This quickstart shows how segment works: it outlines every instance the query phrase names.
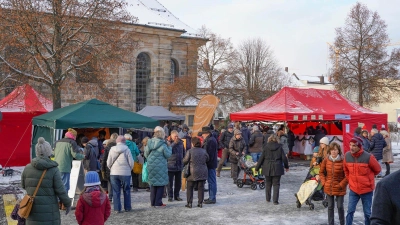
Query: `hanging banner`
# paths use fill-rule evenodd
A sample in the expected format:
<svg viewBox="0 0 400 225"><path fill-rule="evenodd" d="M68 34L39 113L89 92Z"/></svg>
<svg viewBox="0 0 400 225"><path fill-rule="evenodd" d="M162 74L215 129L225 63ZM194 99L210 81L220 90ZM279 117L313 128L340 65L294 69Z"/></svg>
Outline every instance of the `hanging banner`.
<svg viewBox="0 0 400 225"><path fill-rule="evenodd" d="M203 126L208 126L210 122L213 117L215 110L218 106L219 100L216 96L212 95L205 95L199 102L196 108L194 117L193 130L192 137L197 136L198 132L200 132Z"/></svg>

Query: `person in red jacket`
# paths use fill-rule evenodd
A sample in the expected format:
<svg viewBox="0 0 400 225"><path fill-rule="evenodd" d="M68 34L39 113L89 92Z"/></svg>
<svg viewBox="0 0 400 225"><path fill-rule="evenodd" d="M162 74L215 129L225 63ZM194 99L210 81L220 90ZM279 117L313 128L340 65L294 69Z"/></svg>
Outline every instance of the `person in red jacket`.
<svg viewBox="0 0 400 225"><path fill-rule="evenodd" d="M357 204L360 199L362 200L365 224L370 225L371 207L372 205L373 191L375 187L375 175L380 174L381 168L378 162L373 155L366 152L362 149L362 138L354 136L350 141L350 151L346 153L343 165L344 172L349 184L350 191L349 196L348 209L346 217L346 224L351 225L353 221L354 213L356 209Z"/></svg>
<svg viewBox="0 0 400 225"><path fill-rule="evenodd" d="M89 225L94 224L99 225L104 224L110 215L111 211L111 207L107 195L100 186L101 182L97 172L93 171L89 171L86 175L85 180L84 189L77 203L76 209L75 213L76 219L79 225Z"/></svg>

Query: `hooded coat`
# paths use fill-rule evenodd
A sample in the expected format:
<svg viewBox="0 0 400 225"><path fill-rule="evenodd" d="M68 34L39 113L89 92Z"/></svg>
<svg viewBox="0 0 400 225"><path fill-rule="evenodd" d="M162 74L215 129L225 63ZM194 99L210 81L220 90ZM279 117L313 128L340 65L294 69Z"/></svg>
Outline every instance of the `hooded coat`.
<svg viewBox="0 0 400 225"><path fill-rule="evenodd" d="M116 146L112 147L110 150L107 160L107 166L110 170L110 175L112 175L131 176L131 171L133 167L134 163L130 150L126 144L122 143L117 143Z"/></svg>
<svg viewBox="0 0 400 225"><path fill-rule="evenodd" d="M78 151L79 153L78 148L75 140L68 138L64 138L56 142L54 150L54 159L58 164L58 168L61 173L70 173L72 168L72 161L73 159L80 160L84 158L84 154L77 153Z"/></svg>
<svg viewBox="0 0 400 225"><path fill-rule="evenodd" d="M190 149L186 154L184 159L183 160L184 165L188 164L190 161L190 175L187 179L187 181L202 181L207 180L208 176L208 172L207 163L209 161L209 157L205 149L201 148L195 148L197 147Z"/></svg>
<svg viewBox="0 0 400 225"><path fill-rule="evenodd" d="M101 169L104 174L103 177L104 180L109 181L110 179L110 170L107 166L107 161L108 157L111 147L116 146L116 144L115 140L110 140L105 148L103 161L102 161L101 165Z"/></svg>
<svg viewBox="0 0 400 225"><path fill-rule="evenodd" d="M369 150L370 153L375 156L376 160L382 160L383 156L383 148L387 147L386 146L386 143L384 139L382 134L378 133L375 133L371 138L371 142Z"/></svg>
<svg viewBox="0 0 400 225"><path fill-rule="evenodd" d="M145 145L145 150L144 155L147 160L148 179L148 183L153 186L166 186L169 182L168 172L167 159L172 155L172 150L170 146L168 146L164 139L159 138L155 137L148 140L146 147Z"/></svg>
<svg viewBox="0 0 400 225"><path fill-rule="evenodd" d="M110 202L106 194L98 190L92 190L94 191L82 193L78 201L75 213L76 219L79 225L90 225L94 224L99 225L104 224L109 217L111 212Z"/></svg>
<svg viewBox="0 0 400 225"><path fill-rule="evenodd" d="M137 156L138 156L140 152L135 142L134 142L130 140L126 140L126 144L130 150L132 157L135 162L139 162L137 160Z"/></svg>
<svg viewBox="0 0 400 225"><path fill-rule="evenodd" d="M383 155L382 162L393 163L394 161L394 160L391 144L391 138L387 136L388 137L385 137L386 146L387 147L383 148Z"/></svg>
<svg viewBox="0 0 400 225"><path fill-rule="evenodd" d="M324 159L320 166L320 170L319 174L321 179L321 184L323 185L325 193L332 196L345 196L348 182L345 175L343 168L343 157L339 155L337 160L334 161L330 155Z"/></svg>
<svg viewBox="0 0 400 225"><path fill-rule="evenodd" d="M276 142L269 142L264 146L263 151L257 163L255 170L258 171L261 167L262 169L262 173L266 176L279 176L284 175L284 168L288 169L289 167L288 161L286 156L282 148L281 144L280 144Z"/></svg>
<svg viewBox="0 0 400 225"><path fill-rule="evenodd" d="M240 157L241 156L245 153L246 149L246 144L243 138L241 137L238 139L234 136L231 140L229 144L229 153L230 151L229 161L232 163L238 163L238 156ZM237 157L236 153L240 153Z"/></svg>
<svg viewBox="0 0 400 225"><path fill-rule="evenodd" d="M83 164L85 170L90 171L97 171L97 160L99 156L98 155L98 144L97 140L93 139L86 144L84 151L84 155Z"/></svg>
<svg viewBox="0 0 400 225"><path fill-rule="evenodd" d="M171 172L175 172L182 171L183 169L183 162L182 162L185 155L184 144L183 146L183 141L179 139L177 143L172 142L171 145L172 154L171 155L168 159L168 171Z"/></svg>
<svg viewBox="0 0 400 225"><path fill-rule="evenodd" d="M258 130L257 130L252 133L251 136L249 143L250 149L249 147L249 152L252 153L260 153L262 152L264 137L262 133Z"/></svg>
<svg viewBox="0 0 400 225"><path fill-rule="evenodd" d="M59 208L58 199L67 207L71 206L71 201L66 191L61 179L61 175L58 169L58 163L49 159L49 158L38 156L32 160L32 162L25 167L22 173L21 180L22 188L26 190L27 194L32 196L45 169L48 169L38 190L29 216L26 220L26 225L48 225L61 224L60 213Z"/></svg>

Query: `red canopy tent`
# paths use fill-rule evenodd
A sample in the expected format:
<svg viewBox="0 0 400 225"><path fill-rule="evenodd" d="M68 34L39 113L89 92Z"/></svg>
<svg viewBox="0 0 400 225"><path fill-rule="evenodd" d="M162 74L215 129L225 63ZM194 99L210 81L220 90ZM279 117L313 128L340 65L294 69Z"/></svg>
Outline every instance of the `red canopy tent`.
<svg viewBox="0 0 400 225"><path fill-rule="evenodd" d="M307 122L312 122L317 123L323 121L342 121L342 126L341 131L343 135L343 142L346 143L352 138L355 128L361 124L364 124L366 129L370 130L373 124L377 124L379 128L383 125L387 126L387 114L376 112L362 107L352 102L341 95L336 90L305 89L286 87L279 92L262 102L252 107L239 112L231 113L229 118L233 121L286 121L295 124ZM348 145L344 144L345 151L349 150Z"/></svg>
<svg viewBox="0 0 400 225"><path fill-rule="evenodd" d="M3 116L2 120L0 122L0 143L2 143L2 147L0 149L0 163L3 167L7 166L24 166L30 162L31 158L30 150L31 152L32 124L32 118L47 112L52 111L53 106L52 102L37 92L30 85L26 84L25 85L19 86L8 95L0 101L0 110Z"/></svg>

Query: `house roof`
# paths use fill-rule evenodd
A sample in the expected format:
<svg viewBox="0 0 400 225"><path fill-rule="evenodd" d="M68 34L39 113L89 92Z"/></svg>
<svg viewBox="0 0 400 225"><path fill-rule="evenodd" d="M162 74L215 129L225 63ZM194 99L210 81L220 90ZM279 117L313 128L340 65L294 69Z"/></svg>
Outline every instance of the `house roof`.
<svg viewBox="0 0 400 225"><path fill-rule="evenodd" d="M192 28L183 22L169 11L169 10L156 0L131 0L127 10L132 13L133 17L134 16L138 19L137 24L149 26L154 27L187 31L180 35L183 37L201 38L195 29Z"/></svg>
<svg viewBox="0 0 400 225"><path fill-rule="evenodd" d="M47 112L52 111L53 107L53 102L42 95L32 88L29 84L25 84L16 88L8 95L0 101L0 111L5 112Z"/></svg>
<svg viewBox="0 0 400 225"><path fill-rule="evenodd" d="M184 121L185 120L185 116L183 115L178 115L173 113L161 106L146 106L141 110L137 112L137 113L144 116L149 117L153 119L161 121L162 120L180 120Z"/></svg>

